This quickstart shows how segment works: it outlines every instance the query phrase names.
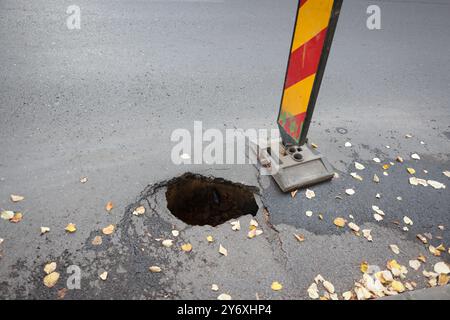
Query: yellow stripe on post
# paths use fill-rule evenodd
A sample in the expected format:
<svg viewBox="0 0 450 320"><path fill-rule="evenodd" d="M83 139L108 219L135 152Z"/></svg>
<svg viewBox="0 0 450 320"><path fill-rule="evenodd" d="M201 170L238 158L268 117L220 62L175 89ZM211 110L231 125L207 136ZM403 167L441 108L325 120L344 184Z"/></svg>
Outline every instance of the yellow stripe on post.
<svg viewBox="0 0 450 320"><path fill-rule="evenodd" d="M297 24L295 28L295 34L292 46L292 52L301 46L321 31L328 26L333 6L334 0L307 0L305 4L300 7L297 20Z"/></svg>
<svg viewBox="0 0 450 320"><path fill-rule="evenodd" d="M306 112L309 102L313 85L315 78L315 73L285 90L282 105L282 110L290 114L295 115Z"/></svg>

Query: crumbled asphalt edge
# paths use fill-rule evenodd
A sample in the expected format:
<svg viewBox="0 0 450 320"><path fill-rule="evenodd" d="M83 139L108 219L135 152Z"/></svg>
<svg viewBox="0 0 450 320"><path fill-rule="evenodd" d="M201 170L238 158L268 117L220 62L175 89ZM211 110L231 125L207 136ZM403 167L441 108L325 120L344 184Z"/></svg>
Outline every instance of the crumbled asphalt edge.
<svg viewBox="0 0 450 320"><path fill-rule="evenodd" d="M40 299L58 299L58 290L65 288L69 275L65 271L70 265L75 264L81 268L83 274L88 274L81 277L81 290L67 290L64 299L179 299L179 292L173 292L169 289L174 285L175 280L151 272L147 269L152 265L168 265L168 253L153 236L170 233L172 226L164 218L157 209L159 205L158 197L163 195L168 186L176 182L183 176L205 179L212 182L228 184L249 190L257 197L261 194L257 187L232 182L222 178L191 173L188 172L181 176L148 185L137 198L135 202L126 207L123 217L116 226L117 231L110 236L103 235L100 230L93 231L86 240L84 246L72 253L67 250L59 257L48 256L33 263L30 276L26 281L33 284L30 294L26 294L23 287L18 288L15 298ZM44 286L43 281L44 275L43 266L50 261L55 261L58 267L56 271L60 273L60 278L55 286L50 289ZM134 216L132 212L141 205L146 205L146 213L141 217ZM144 224L147 234L140 234L136 228L135 219L139 219ZM98 235L102 236L102 244L97 246L92 245L92 239ZM104 281L100 280L98 276L102 271L108 271L108 279ZM194 260L196 253L192 251L188 258ZM178 236L176 242L189 242ZM262 218L261 207L256 215ZM116 273L123 268L126 272ZM6 292L0 292L3 296L7 296ZM264 218L257 221L263 222Z"/></svg>

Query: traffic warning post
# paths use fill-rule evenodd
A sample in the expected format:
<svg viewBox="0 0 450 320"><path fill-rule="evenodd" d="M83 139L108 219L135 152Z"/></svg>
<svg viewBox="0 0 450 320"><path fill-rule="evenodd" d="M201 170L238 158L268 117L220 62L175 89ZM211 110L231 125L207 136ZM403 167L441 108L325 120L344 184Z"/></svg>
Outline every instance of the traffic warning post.
<svg viewBox="0 0 450 320"><path fill-rule="evenodd" d="M343 0L299 0L283 92L277 122L280 131L281 141L279 155L272 154L268 149L261 153L268 154L277 161L279 166L273 176L280 187L284 192L331 179L333 175L332 168L324 158L307 143L307 135L324 72L327 60Z"/></svg>

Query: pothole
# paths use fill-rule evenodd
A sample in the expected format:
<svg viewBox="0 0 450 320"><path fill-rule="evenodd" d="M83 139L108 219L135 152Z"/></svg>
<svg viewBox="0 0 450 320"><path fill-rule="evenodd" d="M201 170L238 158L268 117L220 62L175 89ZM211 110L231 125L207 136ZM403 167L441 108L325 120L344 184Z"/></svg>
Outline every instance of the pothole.
<svg viewBox="0 0 450 320"><path fill-rule="evenodd" d="M217 226L231 219L235 219L241 216L249 214L255 216L258 210L258 206L254 197L257 188L251 187L225 180L221 178L212 178L190 173L186 173L180 177L172 180L167 184L166 199L168 208L172 214L187 224L201 226L206 225Z"/></svg>

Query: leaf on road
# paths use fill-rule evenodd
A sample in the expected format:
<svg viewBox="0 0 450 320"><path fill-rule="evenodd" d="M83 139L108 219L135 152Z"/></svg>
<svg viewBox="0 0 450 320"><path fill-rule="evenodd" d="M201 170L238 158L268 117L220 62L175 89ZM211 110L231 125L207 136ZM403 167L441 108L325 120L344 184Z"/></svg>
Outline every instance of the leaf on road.
<svg viewBox="0 0 450 320"><path fill-rule="evenodd" d="M373 180L374 182L379 183L380 181L379 177L375 174L374 173Z"/></svg>
<svg viewBox="0 0 450 320"><path fill-rule="evenodd" d="M271 288L273 291L277 291L281 290L283 286L278 282L276 281L272 283Z"/></svg>
<svg viewBox="0 0 450 320"><path fill-rule="evenodd" d="M412 153L414 154L411 154L411 158L416 160L420 160L420 156L416 153Z"/></svg>
<svg viewBox="0 0 450 320"><path fill-rule="evenodd" d="M67 231L69 233L74 233L77 229L75 224L71 223L70 223L66 226L65 231Z"/></svg>
<svg viewBox="0 0 450 320"><path fill-rule="evenodd" d="M426 257L424 255L420 254L417 258L417 260L421 261L422 263L426 263L427 261Z"/></svg>
<svg viewBox="0 0 450 320"><path fill-rule="evenodd" d="M345 226L347 221L343 218L342 217L339 217L335 218L333 222L336 226L340 227L344 227Z"/></svg>
<svg viewBox="0 0 450 320"><path fill-rule="evenodd" d="M410 260L409 262L409 266L416 271L420 268L421 264L419 260Z"/></svg>
<svg viewBox="0 0 450 320"><path fill-rule="evenodd" d="M444 171L443 173L446 177L450 178L450 171Z"/></svg>
<svg viewBox="0 0 450 320"><path fill-rule="evenodd" d="M373 216L376 221L379 222L383 220L383 216L382 216L377 213L376 212Z"/></svg>
<svg viewBox="0 0 450 320"><path fill-rule="evenodd" d="M335 289L332 283L328 281L324 281L322 284L325 288L330 294L334 294L335 293Z"/></svg>
<svg viewBox="0 0 450 320"><path fill-rule="evenodd" d="M342 295L345 301L346 300L351 300L353 297L353 293L351 291L347 291L342 294Z"/></svg>
<svg viewBox="0 0 450 320"><path fill-rule="evenodd" d="M158 273L162 271L162 269L158 266L150 266L149 269L150 272L154 273Z"/></svg>
<svg viewBox="0 0 450 320"><path fill-rule="evenodd" d="M407 172L412 175L414 175L416 173L415 169L411 168L406 168Z"/></svg>
<svg viewBox="0 0 450 320"><path fill-rule="evenodd" d="M11 194L10 197L11 201L14 202L19 202L24 200L25 198L23 196Z"/></svg>
<svg viewBox="0 0 450 320"><path fill-rule="evenodd" d="M299 242L303 242L305 239L304 235L300 234L295 234L294 232L294 236Z"/></svg>
<svg viewBox="0 0 450 320"><path fill-rule="evenodd" d="M229 223L232 225L232 230L235 231L239 231L240 229L240 222L238 219L237 221L233 221Z"/></svg>
<svg viewBox="0 0 450 320"><path fill-rule="evenodd" d="M446 188L445 184L441 183L437 181L431 180L427 180L427 183L435 189L444 189Z"/></svg>
<svg viewBox="0 0 450 320"><path fill-rule="evenodd" d="M68 289L67 288L63 288L57 291L57 299L62 300L60 299L64 299L68 291Z"/></svg>
<svg viewBox="0 0 450 320"><path fill-rule="evenodd" d="M132 214L137 216L142 215L146 212L146 210L144 206L140 206L136 208L132 213Z"/></svg>
<svg viewBox="0 0 450 320"><path fill-rule="evenodd" d="M345 142L344 146L347 147L352 147L352 144L349 142Z"/></svg>
<svg viewBox="0 0 450 320"><path fill-rule="evenodd" d="M167 239L162 241L162 245L167 248L169 248L173 246L173 241L175 240Z"/></svg>
<svg viewBox="0 0 450 320"><path fill-rule="evenodd" d="M311 299L318 299L319 297L319 291L316 283L312 283L308 289L307 290L308 294Z"/></svg>
<svg viewBox="0 0 450 320"><path fill-rule="evenodd" d="M46 233L50 232L50 228L48 227L40 227L40 234L42 235Z"/></svg>
<svg viewBox="0 0 450 320"><path fill-rule="evenodd" d="M319 273L314 279L314 281L316 284L324 282L325 280Z"/></svg>
<svg viewBox="0 0 450 320"><path fill-rule="evenodd" d="M100 279L104 281L106 280L108 276L108 272L106 271L103 272L99 275Z"/></svg>
<svg viewBox="0 0 450 320"><path fill-rule="evenodd" d="M61 275L57 272L52 272L44 277L43 282L46 287L51 288L56 284L60 276Z"/></svg>
<svg viewBox="0 0 450 320"><path fill-rule="evenodd" d="M187 244L183 244L181 247L182 250L186 252L188 252L192 251L192 245L189 243L185 243Z"/></svg>
<svg viewBox="0 0 450 320"><path fill-rule="evenodd" d="M446 275L450 273L450 269L448 265L444 262L439 262L434 265L434 271L439 274L444 274Z"/></svg>
<svg viewBox="0 0 450 320"><path fill-rule="evenodd" d="M305 193L306 198L311 199L315 197L315 192L309 189L307 189Z"/></svg>
<svg viewBox="0 0 450 320"><path fill-rule="evenodd" d="M348 227L355 232L359 232L360 231L360 227L354 223L353 222L349 222L351 223L348 223Z"/></svg>
<svg viewBox="0 0 450 320"><path fill-rule="evenodd" d="M220 300L231 300L232 298L230 295L223 293L219 295L217 299Z"/></svg>
<svg viewBox="0 0 450 320"><path fill-rule="evenodd" d="M114 204L110 201L106 204L105 208L107 212L109 212L114 208Z"/></svg>
<svg viewBox="0 0 450 320"><path fill-rule="evenodd" d="M399 254L400 252L399 247L397 245L393 244L392 245L391 243L390 248L395 254Z"/></svg>
<svg viewBox="0 0 450 320"><path fill-rule="evenodd" d="M247 237L251 239L263 233L263 231L259 229L251 229L248 233Z"/></svg>
<svg viewBox="0 0 450 320"><path fill-rule="evenodd" d="M364 170L365 168L365 166L360 163L356 162L354 164L356 169L359 170Z"/></svg>
<svg viewBox="0 0 450 320"><path fill-rule="evenodd" d="M375 157L374 159L373 157L373 161L377 163L380 163L382 161L377 157Z"/></svg>
<svg viewBox="0 0 450 320"><path fill-rule="evenodd" d="M404 161L402 157L401 156L397 156L396 161L400 163L403 163Z"/></svg>
<svg viewBox="0 0 450 320"><path fill-rule="evenodd" d="M390 164L385 164L381 167L385 170L386 170L390 168Z"/></svg>
<svg viewBox="0 0 450 320"><path fill-rule="evenodd" d="M179 231L177 230L172 230L171 232L174 237L175 237L179 236Z"/></svg>
<svg viewBox="0 0 450 320"><path fill-rule="evenodd" d="M394 280L393 282L392 280L391 286L393 290L399 293L401 293L405 291L405 287L404 286L400 281Z"/></svg>
<svg viewBox="0 0 450 320"><path fill-rule="evenodd" d="M85 183L89 180L88 179L87 177L81 177L80 179L80 183L84 184Z"/></svg>
<svg viewBox="0 0 450 320"><path fill-rule="evenodd" d="M298 191L298 189L291 192L291 196L293 199L296 195Z"/></svg>
<svg viewBox="0 0 450 320"><path fill-rule="evenodd" d="M0 212L0 217L5 220L9 220L13 218L14 216L14 212L12 211L4 210Z"/></svg>
<svg viewBox="0 0 450 320"><path fill-rule="evenodd" d="M109 225L106 227L102 229L103 234L108 235L112 234L114 232L115 228L115 226L111 224L112 225Z"/></svg>
<svg viewBox="0 0 450 320"><path fill-rule="evenodd" d="M371 229L363 229L362 232L364 237L370 242L372 242L373 241L371 233Z"/></svg>
<svg viewBox="0 0 450 320"><path fill-rule="evenodd" d="M372 208L372 210L376 212L378 214L382 216L385 216L385 213L377 206L373 205Z"/></svg>
<svg viewBox="0 0 450 320"><path fill-rule="evenodd" d="M361 176L354 172L350 173L350 175L355 179L359 181L363 181L363 178Z"/></svg>
<svg viewBox="0 0 450 320"><path fill-rule="evenodd" d="M253 229L259 226L258 222L254 219L251 219L250 224L250 229Z"/></svg>
<svg viewBox="0 0 450 320"><path fill-rule="evenodd" d="M345 192L347 195L351 195L350 196L355 194L355 191L352 189L346 189Z"/></svg>
<svg viewBox="0 0 450 320"><path fill-rule="evenodd" d="M416 236L423 244L427 244L428 242L428 240L423 235L419 234L416 235Z"/></svg>
<svg viewBox="0 0 450 320"><path fill-rule="evenodd" d="M413 221L407 216L404 216L403 219L404 223L408 225L412 225L411 226L413 225Z"/></svg>
<svg viewBox="0 0 450 320"><path fill-rule="evenodd" d="M18 212L16 212L13 217L13 218L10 219L10 222L15 223L17 223L21 221L23 217L22 213Z"/></svg>
<svg viewBox="0 0 450 320"><path fill-rule="evenodd" d="M229 255L228 254L227 248L226 250L220 243L219 248L219 253L225 256Z"/></svg>
<svg viewBox="0 0 450 320"><path fill-rule="evenodd" d="M439 256L441 255L441 251L434 247L435 246L429 245L429 248L428 248L431 253L435 256Z"/></svg>
<svg viewBox="0 0 450 320"><path fill-rule="evenodd" d="M368 262L364 261L360 264L360 271L363 273L367 273L369 267Z"/></svg>
<svg viewBox="0 0 450 320"><path fill-rule="evenodd" d="M57 266L56 262L52 262L47 264L44 266L44 271L47 275L50 274L55 271Z"/></svg>
<svg viewBox="0 0 450 320"><path fill-rule="evenodd" d="M95 236L92 241L92 243L91 241L92 245L97 246L102 244L102 237L100 236Z"/></svg>
<svg viewBox="0 0 450 320"><path fill-rule="evenodd" d="M307 217L311 217L313 214L313 212L309 210L305 212L305 214Z"/></svg>
<svg viewBox="0 0 450 320"><path fill-rule="evenodd" d="M212 284L211 289L213 291L218 291L219 289L219 288L217 284Z"/></svg>
<svg viewBox="0 0 450 320"><path fill-rule="evenodd" d="M213 237L210 235L209 234L206 238L209 243L210 241L210 243L214 241Z"/></svg>
<svg viewBox="0 0 450 320"><path fill-rule="evenodd" d="M438 285L441 286L446 286L449 282L449 276L446 274L440 274L438 278Z"/></svg>

